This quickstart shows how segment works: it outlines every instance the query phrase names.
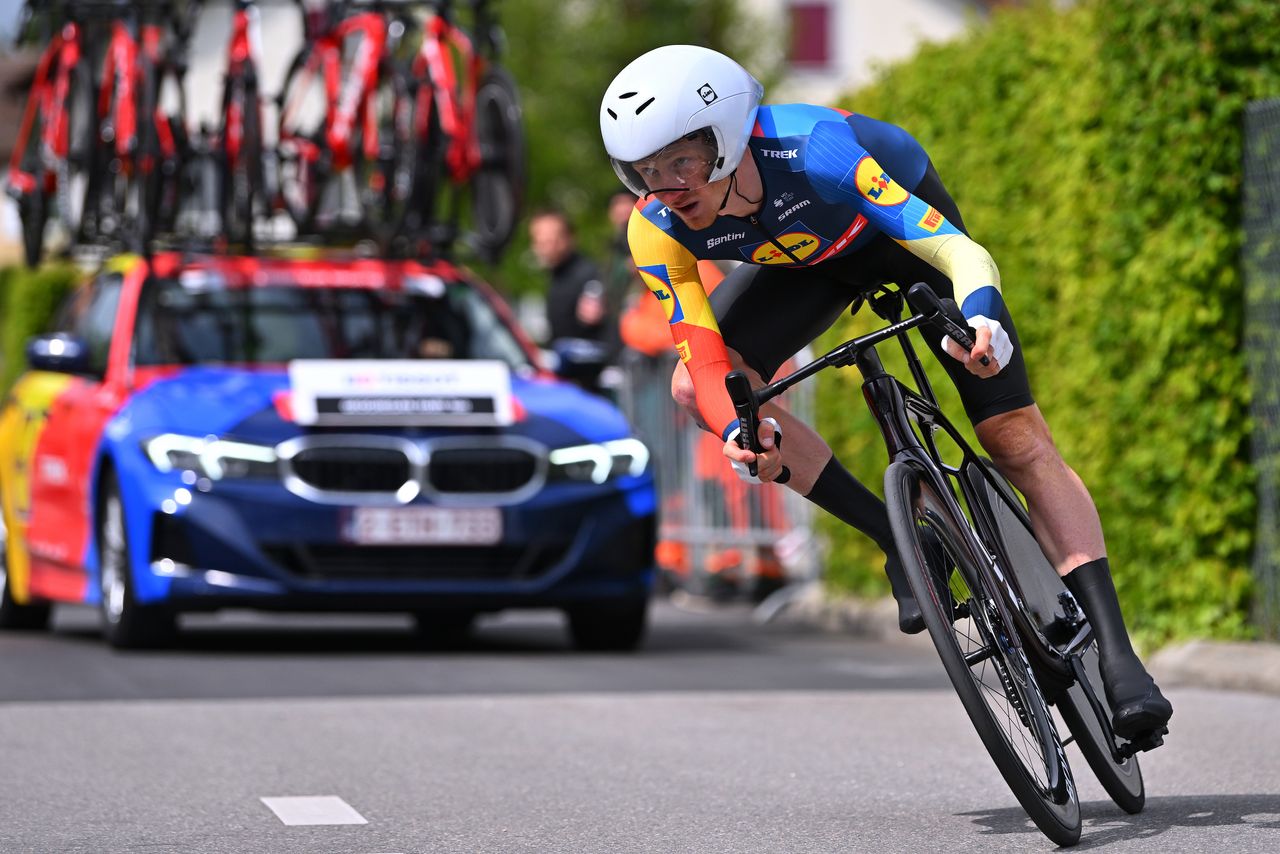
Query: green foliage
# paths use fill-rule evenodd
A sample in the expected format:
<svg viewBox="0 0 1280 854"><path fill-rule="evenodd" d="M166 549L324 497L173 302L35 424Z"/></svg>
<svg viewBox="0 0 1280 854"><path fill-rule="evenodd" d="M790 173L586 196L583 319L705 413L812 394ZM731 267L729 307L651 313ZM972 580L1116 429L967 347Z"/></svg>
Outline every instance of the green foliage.
<svg viewBox="0 0 1280 854"><path fill-rule="evenodd" d="M1246 637L1255 510L1254 473L1249 460L1249 392L1242 348L1241 230L1242 114L1248 100L1280 95L1280 5L1268 0L1090 0L1064 12L1047 6L1001 11L962 42L925 48L912 62L889 69L874 86L851 97L844 107L903 125L926 146L974 236L996 259L1027 356L1033 389L1066 459L1089 485L1102 517L1115 576L1133 631L1149 644L1183 636ZM882 445L868 414L849 403L858 379L849 372L829 377L819 389L819 423L856 475L878 484L884 463ZM831 579L854 591L886 590L872 545L834 525ZM861 327L846 320L821 343L834 345ZM950 391L942 371L930 365L935 384Z"/></svg>
<svg viewBox="0 0 1280 854"><path fill-rule="evenodd" d="M762 67L757 57L771 49L783 33L763 31L740 9L737 0L622 0L608 3L555 0L524 0L499 6L508 45L504 61L519 83L528 143L528 187L524 212L550 205L564 209L577 226L580 242L592 256L603 259L609 228L604 211L610 194L623 188L609 166L599 132L599 108L606 86L631 60L653 48L674 43L702 45L729 53L767 82L769 68ZM508 292L538 291L545 287L545 274L534 269L523 224L517 239L498 268L484 270L487 277Z"/></svg>
<svg viewBox="0 0 1280 854"><path fill-rule="evenodd" d="M58 307L73 288L83 277L75 267L67 265L47 265L35 270L17 266L0 269L0 359L0 390L7 390L15 379L25 370L25 345L29 338L48 329Z"/></svg>

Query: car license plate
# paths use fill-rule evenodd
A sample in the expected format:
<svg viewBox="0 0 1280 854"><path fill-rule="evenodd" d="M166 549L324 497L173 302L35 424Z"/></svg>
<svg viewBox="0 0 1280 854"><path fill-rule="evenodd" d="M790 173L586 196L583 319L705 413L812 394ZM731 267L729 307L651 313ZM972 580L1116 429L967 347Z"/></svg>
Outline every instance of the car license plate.
<svg viewBox="0 0 1280 854"><path fill-rule="evenodd" d="M366 545L488 545L500 542L502 535L502 514L498 508L399 507L389 508L360 507L353 510L344 531L348 542Z"/></svg>

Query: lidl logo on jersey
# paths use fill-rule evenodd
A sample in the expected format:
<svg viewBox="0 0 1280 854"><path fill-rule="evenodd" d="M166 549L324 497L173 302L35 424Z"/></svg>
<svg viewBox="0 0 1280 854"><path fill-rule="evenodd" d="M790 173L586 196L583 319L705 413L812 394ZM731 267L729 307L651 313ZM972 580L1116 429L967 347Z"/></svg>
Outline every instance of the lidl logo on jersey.
<svg viewBox="0 0 1280 854"><path fill-rule="evenodd" d="M811 231L797 229L779 236L772 241L767 241L742 248L743 253L753 264L791 264L802 262L821 248L823 240Z"/></svg>
<svg viewBox="0 0 1280 854"><path fill-rule="evenodd" d="M930 206L917 225L921 228L932 233L936 233L943 221L943 216L938 210Z"/></svg>
<svg viewBox="0 0 1280 854"><path fill-rule="evenodd" d="M897 205L907 200L910 194L891 179L871 156L864 156L857 164L855 175L855 182L861 195L876 205L887 207Z"/></svg>
<svg viewBox="0 0 1280 854"><path fill-rule="evenodd" d="M669 323L674 324L684 321L685 315L678 299L675 294L670 278L670 274L666 265L656 264L637 267L646 285L652 291L664 309Z"/></svg>

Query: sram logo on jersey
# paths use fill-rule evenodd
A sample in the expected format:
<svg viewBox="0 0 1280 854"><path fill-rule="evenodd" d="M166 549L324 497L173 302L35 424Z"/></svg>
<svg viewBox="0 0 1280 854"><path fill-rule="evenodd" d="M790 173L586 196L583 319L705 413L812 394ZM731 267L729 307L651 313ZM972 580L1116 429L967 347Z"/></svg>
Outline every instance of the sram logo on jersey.
<svg viewBox="0 0 1280 854"><path fill-rule="evenodd" d="M807 206L811 203L811 200L805 199L791 206L779 214L778 221L780 222L797 211Z"/></svg>
<svg viewBox="0 0 1280 854"><path fill-rule="evenodd" d="M761 149L760 153L765 157L783 159L793 159L798 157L798 148L793 149L780 150L766 149Z"/></svg>
<svg viewBox="0 0 1280 854"><path fill-rule="evenodd" d="M736 232L708 239L706 245L707 249L711 249L724 243L745 238L746 232Z"/></svg>
<svg viewBox="0 0 1280 854"><path fill-rule="evenodd" d="M909 199L909 193L889 177L872 157L864 156L858 162L855 174L855 182L860 194L873 203L880 206L895 206Z"/></svg>
<svg viewBox="0 0 1280 854"><path fill-rule="evenodd" d="M753 264L793 264L803 261L821 248L824 240L802 226L797 226L796 230L790 231L777 237L773 240L742 248L743 253Z"/></svg>

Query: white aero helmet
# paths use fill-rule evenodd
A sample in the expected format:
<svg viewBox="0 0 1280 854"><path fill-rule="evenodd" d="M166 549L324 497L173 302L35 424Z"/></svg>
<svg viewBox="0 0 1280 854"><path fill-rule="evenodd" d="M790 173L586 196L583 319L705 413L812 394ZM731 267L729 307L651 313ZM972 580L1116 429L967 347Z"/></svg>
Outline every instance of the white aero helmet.
<svg viewBox="0 0 1280 854"><path fill-rule="evenodd" d="M744 155L763 93L763 85L733 59L708 48L689 45L667 45L647 52L634 60L617 75L607 89L601 105L600 118L603 139L614 168L622 182L638 196L646 196L651 190L629 164L650 157L671 143L697 131L708 130L717 149L708 184L732 174Z"/></svg>

